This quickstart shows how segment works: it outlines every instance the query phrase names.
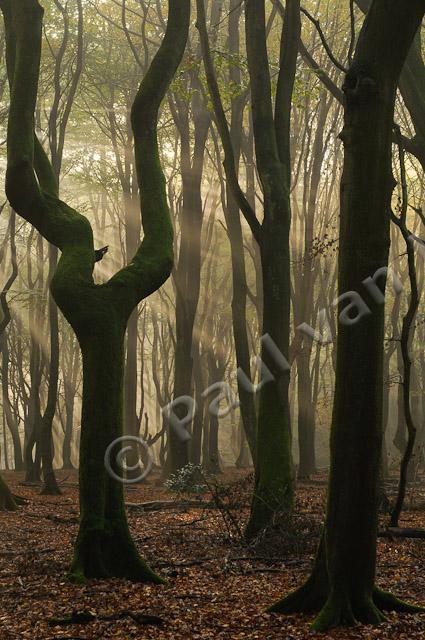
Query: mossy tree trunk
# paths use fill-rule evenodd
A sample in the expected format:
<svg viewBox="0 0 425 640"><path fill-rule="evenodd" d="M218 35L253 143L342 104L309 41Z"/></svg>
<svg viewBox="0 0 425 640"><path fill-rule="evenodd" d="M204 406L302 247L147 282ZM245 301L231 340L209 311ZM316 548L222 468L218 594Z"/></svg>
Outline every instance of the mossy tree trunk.
<svg viewBox="0 0 425 640"><path fill-rule="evenodd" d="M314 625L315 630L323 631L333 626L361 622L371 624L382 622L384 609L410 609L405 604L375 587L376 544L380 462L382 445L384 306L369 299L370 314L347 321L346 301L340 301L338 330L336 384L331 437L331 467L324 538L312 577L299 591L273 606L272 611L299 611L322 607ZM409 48L425 12L425 0L414 0L407 6L403 0L374 0L361 32L355 57L344 83L345 103L345 123L342 137L345 148L344 170L341 182L341 211L339 281L340 294L350 292L364 293L363 281L387 265L390 239L390 208L394 182L391 165L391 148L395 99L398 77ZM382 276L379 283L382 292L385 284Z"/></svg>
<svg viewBox="0 0 425 640"><path fill-rule="evenodd" d="M290 123L292 94L294 85L300 32L300 0L288 0L282 35L280 63L277 85L275 109L273 114L272 93L267 46L265 3L257 0L245 0L246 43L251 92L251 101L257 168L264 196L264 219L261 225L254 210L241 190L236 169L235 152L220 94L208 39L203 0L197 0L198 23L208 84L225 156L224 163L227 181L260 249L262 271L263 317L262 335L268 334L282 356L288 358L290 313L290 263L289 240L291 210L290 205ZM294 493L288 394L289 386L289 367L282 367L267 346L263 344L261 359L273 376L273 380L262 386L260 392L255 452L256 479L250 517L246 531L247 537L253 537L274 520L276 514L286 511L292 507Z"/></svg>
<svg viewBox="0 0 425 640"><path fill-rule="evenodd" d="M37 0L0 0L6 28L8 72L11 86L11 98L8 127L8 159L6 179L6 193L15 210L62 252L51 286L52 295L78 337L83 356L83 394L80 475L80 526L71 573L72 578L79 581L87 578L117 576L143 581L160 581L139 556L130 535L125 513L122 481L106 471L105 450L122 434L124 351L125 330L131 314L140 301L158 289L169 276L173 261L173 233L157 141L157 123L159 107L184 53L190 18L190 1L170 0L167 30L162 43L137 93L132 110L132 124L134 135L137 173L142 205L141 213L144 238L131 262L103 285L94 285L93 270L96 259L91 226L86 218L58 199L54 171L34 133L34 113L38 88L43 10ZM111 470L119 475L118 451L112 450Z"/></svg>
<svg viewBox="0 0 425 640"><path fill-rule="evenodd" d="M264 1L246 0L245 7L246 41L249 73L251 82L252 115L258 173L264 194L264 220L261 228L260 249L262 270L263 314L262 334L270 336L281 354L289 360L290 308L290 260L289 237L291 216L290 197L291 169L290 146L290 123L292 94L294 85L301 24L299 0L288 0L281 39L281 53L274 115L272 108L270 76L265 71L268 67L267 44ZM292 508L294 494L289 403L290 369L282 369L263 342L261 359L274 376L274 381L265 384L260 390L256 450L256 479L250 517L246 532L248 537L253 537L272 521L276 514Z"/></svg>
<svg viewBox="0 0 425 640"><path fill-rule="evenodd" d="M9 488L3 478L0 475L0 511L14 511L18 508L15 500Z"/></svg>
<svg viewBox="0 0 425 640"><path fill-rule="evenodd" d="M114 291L99 290L94 297L96 304L84 309L78 322L74 326L81 348L83 359L83 394L80 453L80 489L81 521L71 573L74 580L95 577L121 576L136 580L156 580L155 576L139 556L130 535L124 509L123 484L106 473L105 466L105 452L110 444L123 435L124 340L126 328L126 319L115 299ZM112 451L109 459L113 473L119 478L123 475L123 469L118 465L116 456L121 447L117 445Z"/></svg>
<svg viewBox="0 0 425 640"><path fill-rule="evenodd" d="M410 139L402 136L402 141L406 151L413 154L419 161L425 171L425 65L422 53L422 36L419 29L416 34L405 61L399 80L399 88L405 105L409 112L414 128L415 135ZM372 0L355 0L357 5L363 13L367 13L370 8Z"/></svg>

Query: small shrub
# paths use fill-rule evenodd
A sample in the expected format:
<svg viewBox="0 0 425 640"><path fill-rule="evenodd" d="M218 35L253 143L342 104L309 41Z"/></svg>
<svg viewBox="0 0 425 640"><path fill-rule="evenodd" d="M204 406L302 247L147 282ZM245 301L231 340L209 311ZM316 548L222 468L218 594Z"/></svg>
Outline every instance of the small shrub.
<svg viewBox="0 0 425 640"><path fill-rule="evenodd" d="M203 495L207 490L206 485L202 482L203 476L203 470L201 465L196 465L192 463L189 463L171 475L164 483L167 488L180 495Z"/></svg>

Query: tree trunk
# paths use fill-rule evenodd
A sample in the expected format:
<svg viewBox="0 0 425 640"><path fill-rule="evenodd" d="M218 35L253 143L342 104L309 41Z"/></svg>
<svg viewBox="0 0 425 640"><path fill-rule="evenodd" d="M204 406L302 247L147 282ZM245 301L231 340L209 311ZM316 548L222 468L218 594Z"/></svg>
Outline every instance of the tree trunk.
<svg viewBox="0 0 425 640"><path fill-rule="evenodd" d="M351 304L351 316L343 296L339 301L338 346L334 407L331 434L331 468L323 549L326 555L326 563L319 557L312 575L327 569L329 588L323 591L326 580L306 584L297 595L292 595L271 608L276 611L311 609L311 601L321 604L326 601L314 624L315 629L323 632L333 626L357 623L377 624L384 619L381 609L410 609L406 605L375 587L376 545L380 464L382 445L384 306L374 301L367 312ZM364 281L388 264L391 198L394 185L391 166L391 149L395 99L398 77L409 48L425 11L423 0L415 0L407 6L402 0L374 0L361 32L355 57L345 80L345 124L342 136L345 148L344 170L341 183L341 201L339 291L341 296L350 292L364 293ZM382 293L385 279L381 277L379 283Z"/></svg>
<svg viewBox="0 0 425 640"><path fill-rule="evenodd" d="M406 448L407 436L407 430L404 410L403 387L401 380L397 384L397 426L393 441L395 446L402 456ZM403 368L403 363L401 351L401 348L397 348L397 367L401 377Z"/></svg>
<svg viewBox="0 0 425 640"><path fill-rule="evenodd" d="M248 444L245 431L242 424L241 419L237 427L237 431L239 446L239 453L236 462L236 467L241 469L245 469L250 467L252 463L252 458L250 454L250 450Z"/></svg>
<svg viewBox="0 0 425 640"><path fill-rule="evenodd" d="M127 329L126 354L126 363L124 377L124 432L136 438L139 434L139 427L137 413L137 348L138 326L138 312L136 308L130 317ZM139 457L137 447L131 447L126 457L127 465L127 477L135 479L140 476ZM128 259L134 254L130 253Z"/></svg>
<svg viewBox="0 0 425 640"><path fill-rule="evenodd" d="M194 465L199 465L201 461L202 449L202 440L204 421L204 401L202 394L205 389L200 350L200 344L198 339L194 337L193 346L194 352L193 357L195 392L195 400L197 408L197 411L193 421L193 429L192 438L190 444L190 460Z"/></svg>
<svg viewBox="0 0 425 640"><path fill-rule="evenodd" d="M140 557L129 532L124 506L123 487L123 469L117 456L122 446L118 445L111 450L109 457L105 458L107 447L123 436L123 392L125 323L117 311L108 307L102 299L87 314L88 331L78 335L83 357L83 402L80 451L80 525L70 577L77 582L88 578L125 577L135 581L148 581L161 582Z"/></svg>
<svg viewBox="0 0 425 640"><path fill-rule="evenodd" d="M315 415L312 394L313 381L310 370L310 361L311 349L305 346L301 349L297 359L298 383L298 430L299 460L298 477L306 478L315 473L316 469L315 448Z"/></svg>
<svg viewBox="0 0 425 640"><path fill-rule="evenodd" d="M132 107L131 120L135 142L137 177L142 203L141 212L144 238L131 262L102 285L96 285L93 278L93 268L97 257L93 242L93 231L88 220L59 199L57 181L50 162L34 133L34 114L37 96L40 65L43 10L37 0L22 0L18 3L1 0L0 5L5 20L8 76L12 88L8 126L8 161L5 192L16 212L38 229L46 239L60 249L62 253L50 287L54 299L76 333L82 351L84 376L80 460L80 486L81 520L70 577L78 581L91 577L127 577L133 580L161 582L139 556L130 535L125 515L122 476L114 477L120 466L114 439L122 434L124 351L124 338L127 322L139 302L157 290L169 277L173 261L173 232L158 148L157 127L159 109L184 53L190 21L190 1L170 0L167 28L160 47L140 86ZM109 466L107 452L109 446L113 447Z"/></svg>
<svg viewBox="0 0 425 640"><path fill-rule="evenodd" d="M201 236L204 213L201 193L205 147L210 124L210 115L195 88L193 76L191 82L191 90L195 92L192 101L192 109L194 121L194 148L192 157L190 146L189 110L186 104L180 104L179 112L175 117L181 135L181 157L183 202L180 220L181 233L178 263L175 274L176 290L176 339L173 400L177 401L181 396L193 396L193 360L192 356L194 324L199 301L201 270ZM189 462L189 446L187 441L183 441L171 426L168 433L169 441L169 453L168 471L174 473ZM175 413L184 418L188 409L184 405L176 405ZM191 423L185 426L190 431Z"/></svg>
<svg viewBox="0 0 425 640"><path fill-rule="evenodd" d="M65 430L62 450L63 464L62 468L66 470L70 470L74 469L71 459L71 446L73 430L74 410L74 395L66 392L66 381L65 383L65 409L66 413L65 422Z"/></svg>
<svg viewBox="0 0 425 640"><path fill-rule="evenodd" d="M251 377L250 354L247 329L247 285L243 237L239 206L233 194L231 186L227 182L226 187L226 204L224 211L231 251L233 292L232 299L232 316L237 368L241 368L247 376ZM252 393L243 386L238 379L238 389L242 422L245 432L252 458L255 462L256 435L257 420L254 397ZM238 172L240 159L243 128L243 117L246 100L246 96L242 95L232 99L232 110L230 128L230 136L233 146L236 173ZM231 0L230 4L229 25L229 36L228 43L230 54L236 56L240 55L239 31L242 6L239 0ZM229 72L229 81L235 85L241 85L241 71L238 65L231 65Z"/></svg>
<svg viewBox="0 0 425 640"><path fill-rule="evenodd" d="M8 487L6 483L0 475L0 511L15 511L17 507L15 500Z"/></svg>
<svg viewBox="0 0 425 640"><path fill-rule="evenodd" d="M14 461L15 471L22 471L24 467L22 455L22 449L18 426L13 415L8 394L9 394L9 350L7 340L7 335L3 334L1 337L2 363L2 382L3 410L6 418L6 422L12 437L14 456Z"/></svg>
<svg viewBox="0 0 425 640"><path fill-rule="evenodd" d="M136 438L139 434L139 425L137 413L137 388L138 372L137 351L138 329L138 309L136 308L131 315L127 326L126 359L124 377L124 433ZM125 157L126 177L120 181L124 191L125 220L126 259L128 263L136 252L140 241L141 224L137 200L131 191L137 192L137 184L132 186L129 175L131 166L134 176L135 170L133 163L134 155L131 148L125 148ZM127 465L127 478L136 479L140 474L138 448L131 446L126 457ZM130 129L128 136L131 140L131 127L128 123L126 128ZM126 160L131 158L132 162Z"/></svg>
<svg viewBox="0 0 425 640"><path fill-rule="evenodd" d="M59 337L58 308L50 292L49 295L49 315L50 337L50 357L48 394L46 408L40 424L39 442L43 475L43 485L41 491L42 495L60 495L61 491L57 482L53 468L53 460L54 456L53 443L53 424L56 412L56 406L58 390L59 370ZM56 247L49 245L49 283L53 276L57 263L58 251Z"/></svg>
<svg viewBox="0 0 425 640"><path fill-rule="evenodd" d="M274 117L272 109L270 76L264 71L268 66L264 3L253 0L245 0L246 37L248 65L251 82L252 114L258 172L264 195L264 218L259 241L262 267L263 315L262 335L271 338L280 355L288 361L290 322L290 259L289 238L291 214L290 199L291 166L290 149L290 127L291 105L301 24L298 0L289 0L282 34L280 64ZM261 360L273 375L273 380L262 386L260 391L256 451L256 479L250 517L246 530L247 538L255 536L278 515L292 507L294 494L289 399L290 367L282 365L263 340Z"/></svg>
<svg viewBox="0 0 425 640"><path fill-rule="evenodd" d="M41 464L39 440L39 431L41 420L40 389L44 366L41 347L37 333L43 326L41 303L40 299L32 295L30 300L29 315L30 349L30 387L28 409L25 425L24 455L26 472L25 481L30 482L41 482ZM45 284L43 275L44 263L43 238L40 234L37 239L37 280L33 281L29 274L29 281L30 289L34 290L37 284L41 290ZM28 264L29 272L31 272L31 260Z"/></svg>

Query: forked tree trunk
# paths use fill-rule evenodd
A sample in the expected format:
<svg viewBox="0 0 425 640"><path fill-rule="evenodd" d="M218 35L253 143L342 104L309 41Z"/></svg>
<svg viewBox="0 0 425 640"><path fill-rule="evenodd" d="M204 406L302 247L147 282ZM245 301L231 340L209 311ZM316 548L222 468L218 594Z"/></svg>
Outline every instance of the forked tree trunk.
<svg viewBox="0 0 425 640"><path fill-rule="evenodd" d="M266 70L268 66L267 43L263 2L245 0L245 12L247 55L251 86L252 116L258 172L264 195L264 220L261 227L260 250L262 271L263 317L262 334L271 338L280 353L289 362L290 310L290 255L289 238L291 219L290 190L291 180L290 133L291 108L301 27L300 21L299 0L288 0L281 39L280 65L276 93L275 114L272 110L270 77ZM289 401L290 366L282 367L268 346L262 343L261 359L275 378L260 389L256 451L256 477L250 517L246 530L247 538L253 537L293 505L294 492Z"/></svg>
<svg viewBox="0 0 425 640"><path fill-rule="evenodd" d="M346 301L340 300L337 352L336 384L331 439L331 468L324 539L310 580L297 592L272 607L272 611L302 611L322 608L314 624L315 630L324 631L333 626L360 623L375 624L384 620L382 609L405 610L410 607L375 586L376 542L378 520L379 476L382 444L384 304L379 304L368 297L369 314L361 314L357 306L348 313ZM425 0L412 0L408 5L402 0L374 0L360 36L354 61L345 80L345 124L342 136L345 148L344 170L341 183L341 210L339 284L340 296L352 291L365 296L364 281L388 265L391 196L394 186L391 167L391 146L397 81L405 58L425 11ZM382 293L385 283L382 275L378 282Z"/></svg>
<svg viewBox="0 0 425 640"><path fill-rule="evenodd" d="M197 0L198 20L207 79L225 155L224 165L227 179L233 194L260 248L262 272L263 314L263 335L267 334L276 347L274 355L263 343L261 359L273 376L273 381L261 386L255 452L256 479L250 517L246 530L247 537L252 538L273 521L275 516L292 508L294 493L288 396L289 380L289 366L282 367L283 357L288 358L290 313L290 263L289 252L291 163L290 158L290 125L291 101L295 78L300 30L299 0L288 0L285 23L282 34L281 55L275 109L273 114L271 79L269 73L265 3L255 0L245 0L246 47L251 88L251 102L258 174L264 194L264 222L260 224L252 207L241 190L235 166L235 154L215 72L208 39L203 0Z"/></svg>
<svg viewBox="0 0 425 640"><path fill-rule="evenodd" d="M130 263L103 285L96 285L92 277L96 257L91 226L86 218L58 199L56 179L51 164L34 134L34 113L37 95L40 60L43 10L37 0L0 0L6 28L8 74L12 89L8 128L8 161L5 192L17 213L34 225L47 240L59 248L62 253L51 283L51 292L56 302L77 335L82 350L84 375L80 461L80 526L70 577L78 582L87 578L117 576L134 580L161 582L138 555L129 531L124 508L123 483L118 454L123 453L121 444L114 442L123 432L123 415L124 336L128 320L139 302L159 288L170 275L173 259L173 235L157 141L157 122L160 105L184 53L190 20L190 1L170 0L167 30L162 43L136 95L131 114L134 134L138 183L142 199L141 211L144 239ZM112 445L111 456L106 455Z"/></svg>

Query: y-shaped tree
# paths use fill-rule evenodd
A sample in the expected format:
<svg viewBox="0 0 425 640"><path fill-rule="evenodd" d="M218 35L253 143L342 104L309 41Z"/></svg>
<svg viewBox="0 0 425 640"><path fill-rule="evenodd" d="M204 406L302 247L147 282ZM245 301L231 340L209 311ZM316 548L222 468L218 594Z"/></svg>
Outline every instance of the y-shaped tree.
<svg viewBox="0 0 425 640"><path fill-rule="evenodd" d="M140 581L160 581L139 555L130 534L124 508L123 485L106 471L104 459L108 446L123 434L123 394L124 338L128 319L139 302L159 288L169 276L173 262L173 233L157 141L157 125L159 108L184 53L190 20L190 0L169 0L168 26L162 43L137 93L132 110L136 163L142 205L141 210L144 239L131 262L104 284L96 285L92 277L96 258L91 225L87 219L58 198L57 183L50 163L34 133L34 114L37 96L41 47L43 9L37 0L0 0L7 36L7 60L11 94L8 128L6 190L9 201L16 211L62 252L51 286L54 299L77 335L83 358L83 395L80 464L80 525L70 576L76 580L114 576ZM118 476L117 460L111 459L112 468Z"/></svg>

